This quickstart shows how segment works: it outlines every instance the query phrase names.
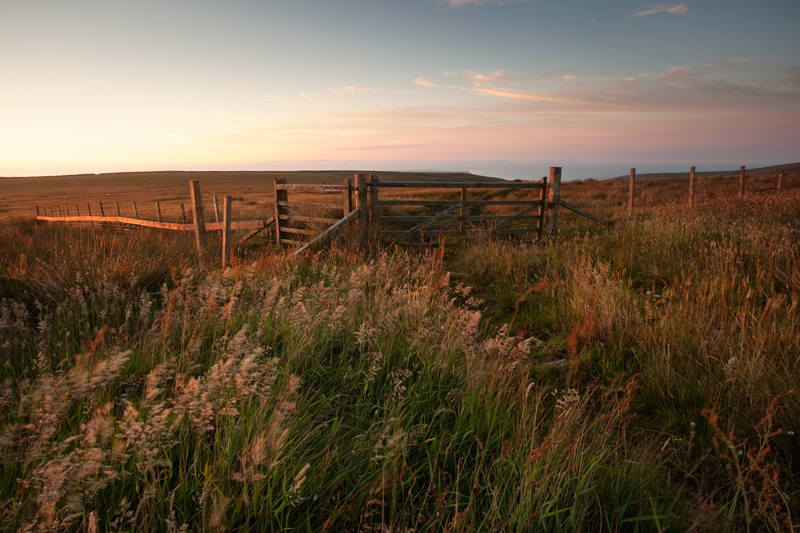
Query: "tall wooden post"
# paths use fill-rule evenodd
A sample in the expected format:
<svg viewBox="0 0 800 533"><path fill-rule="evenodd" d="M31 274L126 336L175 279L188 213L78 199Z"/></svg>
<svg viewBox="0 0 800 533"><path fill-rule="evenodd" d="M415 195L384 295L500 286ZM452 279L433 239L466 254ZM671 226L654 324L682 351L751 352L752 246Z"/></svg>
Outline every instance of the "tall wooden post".
<svg viewBox="0 0 800 533"><path fill-rule="evenodd" d="M117 216L120 217L121 217L120 207L118 202L116 202L116 206Z"/></svg>
<svg viewBox="0 0 800 533"><path fill-rule="evenodd" d="M60 217L62 217L62 213L60 207L60 205L57 205L58 215Z"/></svg>
<svg viewBox="0 0 800 533"><path fill-rule="evenodd" d="M693 208L694 204L695 192L695 166L690 166L689 189L689 208Z"/></svg>
<svg viewBox="0 0 800 533"><path fill-rule="evenodd" d="M68 204L65 204L65 209L67 217L70 217L70 213L69 211Z"/></svg>
<svg viewBox="0 0 800 533"><path fill-rule="evenodd" d="M462 185L461 190L461 205L459 227L459 232L462 236L465 232L465 227L467 207L467 187Z"/></svg>
<svg viewBox="0 0 800 533"><path fill-rule="evenodd" d="M134 217L137 219L139 219L138 210L137 206L136 201L131 202L133 203Z"/></svg>
<svg viewBox="0 0 800 533"><path fill-rule="evenodd" d="M281 217L289 213L280 203L288 201L288 191L284 190L279 190L278 186L286 183L286 178L274 178L275 190L275 218L276 240L278 245L282 245L281 224Z"/></svg>
<svg viewBox="0 0 800 533"><path fill-rule="evenodd" d="M543 235L545 228L545 223L546 211L548 195L548 188L547 177L542 177L541 179L542 187L541 202L539 214L540 219L539 220L538 232L540 236Z"/></svg>
<svg viewBox="0 0 800 533"><path fill-rule="evenodd" d="M36 210L36 216L39 217L40 215L40 210L38 205L35 206Z"/></svg>
<svg viewBox="0 0 800 533"><path fill-rule="evenodd" d="M162 222L162 217L160 205L160 202L157 201L156 203L157 213L157 219L159 223Z"/></svg>
<svg viewBox="0 0 800 533"><path fill-rule="evenodd" d="M180 204L181 211L183 223L186 224L186 217L184 204Z"/></svg>
<svg viewBox="0 0 800 533"><path fill-rule="evenodd" d="M342 200L343 204L343 216L346 216L352 212L352 181L348 178L343 181L343 196Z"/></svg>
<svg viewBox="0 0 800 533"><path fill-rule="evenodd" d="M744 184L745 178L745 166L741 166L740 171L739 184L739 188L738 197L742 198L744 196L745 188Z"/></svg>
<svg viewBox="0 0 800 533"><path fill-rule="evenodd" d="M101 201L98 201L99 205L101 214L101 217L105 217L104 212L103 206Z"/></svg>
<svg viewBox="0 0 800 533"><path fill-rule="evenodd" d="M79 204L75 204L75 206L76 216L80 216L78 205Z"/></svg>
<svg viewBox="0 0 800 533"><path fill-rule="evenodd" d="M635 168L631 168L630 171L629 196L629 216L633 217L634 209L635 185Z"/></svg>
<svg viewBox="0 0 800 533"><path fill-rule="evenodd" d="M781 194L783 190L783 186L784 170L780 169L778 174L777 193Z"/></svg>
<svg viewBox="0 0 800 533"><path fill-rule="evenodd" d="M547 235L553 235L557 233L558 227L558 216L560 197L560 191L562 167L550 167L550 173L548 191L548 219L546 231Z"/></svg>
<svg viewBox="0 0 800 533"><path fill-rule="evenodd" d="M223 228L222 255L222 268L224 269L229 266L230 252L231 247L230 243L231 231L231 196L224 196Z"/></svg>
<svg viewBox="0 0 800 533"><path fill-rule="evenodd" d="M202 253L202 250L205 243L205 224L199 182L198 180L190 180L190 191L193 210L193 220L196 237L196 244L198 249L198 253Z"/></svg>
<svg viewBox="0 0 800 533"><path fill-rule="evenodd" d="M90 204L87 200L86 206L87 204L87 209L88 215L89 217L93 217L92 216ZM93 227L93 221L90 220L90 226Z"/></svg>
<svg viewBox="0 0 800 533"><path fill-rule="evenodd" d="M379 222L379 179L377 175L369 175L370 205L370 220L373 227L377 229Z"/></svg>
<svg viewBox="0 0 800 533"><path fill-rule="evenodd" d="M215 195L213 198L214 202L215 214L215 221L217 222L221 221L220 220L218 197Z"/></svg>
<svg viewBox="0 0 800 533"><path fill-rule="evenodd" d="M367 186L367 176L363 174L357 174L355 175L357 186L356 206L359 212L359 218L363 227L367 227L368 223Z"/></svg>

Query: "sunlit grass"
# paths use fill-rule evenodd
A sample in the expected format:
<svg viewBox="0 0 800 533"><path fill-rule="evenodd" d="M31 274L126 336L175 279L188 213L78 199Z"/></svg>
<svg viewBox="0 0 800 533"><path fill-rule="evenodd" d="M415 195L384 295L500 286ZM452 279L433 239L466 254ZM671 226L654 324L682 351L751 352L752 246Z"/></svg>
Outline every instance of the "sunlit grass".
<svg viewBox="0 0 800 533"><path fill-rule="evenodd" d="M567 201L605 213L615 224L606 228L566 218L560 236L530 243L474 238L410 251L348 233L317 254L295 259L275 248L272 237L257 238L229 271L219 272L215 241L199 259L191 236L150 233L115 234L37 226L20 220L0 233L1 258L0 522L5 530L212 531L232 530L390 531L788 531L797 524L800 406L791 391L800 383L800 244L800 206L790 198L710 199L693 212L665 203L645 204L630 221L620 205L592 204L601 184L582 183Z"/></svg>

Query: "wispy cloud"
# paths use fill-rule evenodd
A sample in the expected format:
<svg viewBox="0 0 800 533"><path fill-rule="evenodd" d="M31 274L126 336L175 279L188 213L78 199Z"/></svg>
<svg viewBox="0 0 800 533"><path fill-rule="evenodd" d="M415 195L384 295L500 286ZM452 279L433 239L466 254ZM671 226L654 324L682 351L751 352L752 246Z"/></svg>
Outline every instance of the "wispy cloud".
<svg viewBox="0 0 800 533"><path fill-rule="evenodd" d="M688 6L685 4L678 4L673 6L665 5L656 5L646 8L639 12L631 16L633 18L662 13L677 14L686 14L688 11Z"/></svg>
<svg viewBox="0 0 800 533"><path fill-rule="evenodd" d="M340 88L328 88L327 90L332 93L341 96L374 92L375 90L371 88L360 87L352 85L348 85Z"/></svg>
<svg viewBox="0 0 800 533"><path fill-rule="evenodd" d="M452 6L457 7L461 7L470 5L491 4L505 4L512 3L525 2L529 0L442 0L446 3Z"/></svg>

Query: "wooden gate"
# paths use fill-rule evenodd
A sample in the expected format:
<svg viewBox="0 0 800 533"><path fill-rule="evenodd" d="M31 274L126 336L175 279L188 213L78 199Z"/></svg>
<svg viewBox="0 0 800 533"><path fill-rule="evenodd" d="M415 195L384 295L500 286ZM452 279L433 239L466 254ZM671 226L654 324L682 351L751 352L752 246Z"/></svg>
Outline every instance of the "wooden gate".
<svg viewBox="0 0 800 533"><path fill-rule="evenodd" d="M432 182L424 183L402 182L381 182L376 176L372 176L369 183L370 197L371 224L383 234L397 238L411 238L430 236L464 234L470 232L481 232L493 234L542 234L545 230L546 213L547 182L544 178L539 182Z"/></svg>

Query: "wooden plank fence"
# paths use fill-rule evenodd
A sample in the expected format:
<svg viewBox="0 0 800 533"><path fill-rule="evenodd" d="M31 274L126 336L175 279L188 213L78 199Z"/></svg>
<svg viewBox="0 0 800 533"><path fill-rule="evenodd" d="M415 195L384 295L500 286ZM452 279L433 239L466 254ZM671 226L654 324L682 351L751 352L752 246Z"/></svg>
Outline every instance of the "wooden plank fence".
<svg viewBox="0 0 800 533"><path fill-rule="evenodd" d="M81 215L76 204L74 216L65 204L66 216L57 205L59 215L55 217L52 207L45 207L43 214L36 205L37 220L52 222L85 223L99 227L147 227L156 229L194 232L198 253L203 251L207 232L218 231L223 233L222 266L229 266L231 249L230 232L234 230L252 230L239 244L274 224L276 244L296 246L295 256L321 244L343 228L357 221L363 230L369 229L396 239L450 235L462 235L469 232L481 232L494 235L555 234L558 228L558 208L562 206L590 219L605 224L605 220L565 201L560 198L561 167L550 167L550 177L537 182L414 182L380 181L376 175L357 174L340 185L287 184L285 179L274 178L274 215L265 220L231 220L231 196L225 196L222 217L217 196L213 197L215 222L205 221L199 182L189 181L193 221L188 223L183 203L180 208L183 223L163 221L160 202L156 202L157 221L140 218L137 203L133 202L134 218L121 216L118 202L115 216L106 216L100 201L100 216L92 215L91 206L87 201L87 215ZM511 214L492 214L485 211L496 206L514 207ZM411 191L412 198L392 193ZM313 194L313 201L307 201L302 195ZM302 196L290 201L290 193ZM331 197L331 202L319 201Z"/></svg>

